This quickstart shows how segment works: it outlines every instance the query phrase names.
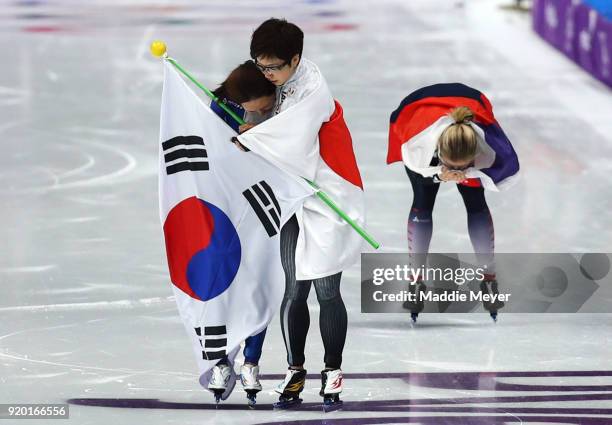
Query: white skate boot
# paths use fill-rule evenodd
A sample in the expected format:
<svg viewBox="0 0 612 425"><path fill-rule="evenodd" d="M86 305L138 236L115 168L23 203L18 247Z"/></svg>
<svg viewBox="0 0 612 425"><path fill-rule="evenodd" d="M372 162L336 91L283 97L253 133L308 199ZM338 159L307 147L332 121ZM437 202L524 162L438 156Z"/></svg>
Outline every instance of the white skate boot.
<svg viewBox="0 0 612 425"><path fill-rule="evenodd" d="M324 398L324 410L327 411L336 410L342 406L342 402L339 397L339 395L342 391L343 387L343 375L341 369L334 369L330 370L324 370L321 372L322 382L322 386L319 394Z"/></svg>
<svg viewBox="0 0 612 425"><path fill-rule="evenodd" d="M235 385L236 380L236 376L232 366L226 363L222 363L214 366L212 370L212 375L207 388L214 394L216 403L219 403L220 400L226 400L231 393Z"/></svg>
<svg viewBox="0 0 612 425"><path fill-rule="evenodd" d="M242 364L240 372L240 378L243 388L247 394L248 403L249 407L253 407L256 403L256 394L263 389L259 380L259 366L250 364Z"/></svg>
<svg viewBox="0 0 612 425"><path fill-rule="evenodd" d="M280 394L278 402L273 404L274 409L286 409L298 406L302 403L302 399L299 396L304 388L307 371L304 369L297 369L289 368L286 375L285 379L276 387L275 391Z"/></svg>

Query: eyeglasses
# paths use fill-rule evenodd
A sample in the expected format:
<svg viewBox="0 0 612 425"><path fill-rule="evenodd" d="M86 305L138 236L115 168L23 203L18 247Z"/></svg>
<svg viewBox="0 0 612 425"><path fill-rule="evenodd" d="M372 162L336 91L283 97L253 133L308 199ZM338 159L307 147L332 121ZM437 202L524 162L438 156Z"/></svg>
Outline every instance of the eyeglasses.
<svg viewBox="0 0 612 425"><path fill-rule="evenodd" d="M257 62L257 60L255 60L255 64L258 69L263 73L268 73L280 71L283 68L289 63L285 61L283 63L276 65L267 65L269 66L262 65Z"/></svg>

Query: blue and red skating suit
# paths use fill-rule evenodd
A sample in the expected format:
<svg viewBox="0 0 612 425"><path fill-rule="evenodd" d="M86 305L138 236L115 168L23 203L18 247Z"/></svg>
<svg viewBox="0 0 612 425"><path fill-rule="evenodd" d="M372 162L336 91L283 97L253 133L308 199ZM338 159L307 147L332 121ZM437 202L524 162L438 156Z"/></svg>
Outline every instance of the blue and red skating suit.
<svg viewBox="0 0 612 425"><path fill-rule="evenodd" d="M210 105L212 111L216 113L222 120L238 133L239 131L239 123L215 101L212 101ZM226 98L223 98L219 100L222 102L239 117L244 119L246 112L241 105Z"/></svg>
<svg viewBox="0 0 612 425"><path fill-rule="evenodd" d="M495 159L492 166L479 170L489 176L496 185L519 172L519 164L517 156L509 140L494 117L492 106L484 94L477 90L460 83L448 83L428 86L415 91L406 97L392 114L390 118L389 139L387 162L389 164L402 160L401 148L403 144L409 143L412 138L433 124L441 117L447 114L453 109L460 106L469 107L474 113L473 122L485 132L485 142L495 151ZM480 186L480 179L468 179L461 183L468 186Z"/></svg>

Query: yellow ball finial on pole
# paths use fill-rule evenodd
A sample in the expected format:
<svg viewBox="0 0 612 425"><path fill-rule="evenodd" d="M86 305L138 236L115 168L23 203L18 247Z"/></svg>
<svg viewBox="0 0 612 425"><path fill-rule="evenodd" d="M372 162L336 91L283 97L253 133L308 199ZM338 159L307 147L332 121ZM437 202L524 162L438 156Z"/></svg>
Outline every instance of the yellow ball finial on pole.
<svg viewBox="0 0 612 425"><path fill-rule="evenodd" d="M161 57L165 55L167 50L166 45L163 41L159 40L156 40L151 43L150 47L150 51L153 56L157 57Z"/></svg>

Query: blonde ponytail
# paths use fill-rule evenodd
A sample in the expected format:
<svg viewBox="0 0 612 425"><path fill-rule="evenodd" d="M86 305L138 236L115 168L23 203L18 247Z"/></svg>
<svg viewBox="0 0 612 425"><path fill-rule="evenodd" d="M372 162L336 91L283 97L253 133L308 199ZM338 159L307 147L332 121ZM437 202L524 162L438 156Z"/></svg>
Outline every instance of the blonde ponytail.
<svg viewBox="0 0 612 425"><path fill-rule="evenodd" d="M454 109L450 112L449 116L455 120L455 124L461 124L466 123L473 120L474 114L470 108L463 106L461 106Z"/></svg>
<svg viewBox="0 0 612 425"><path fill-rule="evenodd" d="M469 124L473 119L474 115L473 111L469 107L461 106L452 110L449 115L455 122L445 129L438 140L438 153L444 158L454 162L459 162L472 161L476 155L477 149L477 139L475 131Z"/></svg>

